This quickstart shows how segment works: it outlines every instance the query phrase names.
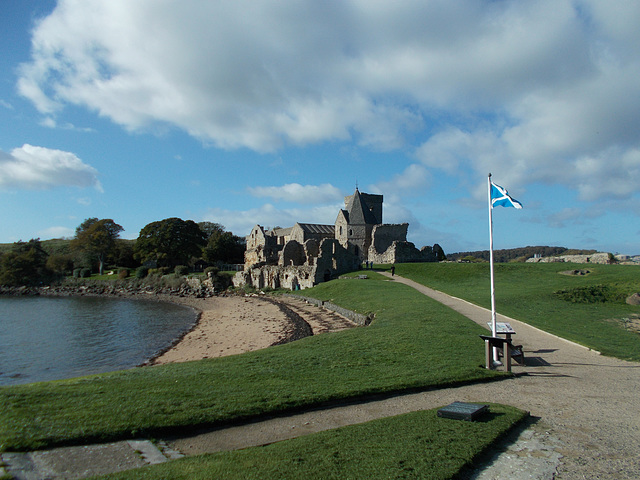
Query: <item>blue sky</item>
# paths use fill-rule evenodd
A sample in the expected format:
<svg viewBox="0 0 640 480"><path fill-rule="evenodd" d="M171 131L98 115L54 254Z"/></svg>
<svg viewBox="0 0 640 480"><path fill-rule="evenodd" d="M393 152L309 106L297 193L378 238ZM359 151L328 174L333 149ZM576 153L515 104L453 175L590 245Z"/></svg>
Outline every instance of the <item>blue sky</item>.
<svg viewBox="0 0 640 480"><path fill-rule="evenodd" d="M409 239L419 247L438 243L448 252L488 249L487 174L524 204L524 209L494 209L494 248L546 245L638 254L640 229L640 2L631 1L405 1L383 2L364 0L317 1L79 0L1 0L0 5L0 242L67 237L88 217L110 218L124 227L123 238L135 238L146 224L169 217L218 222L237 235L247 235L253 225L291 227L296 221L333 224L345 196L353 193L356 183L363 192L384 194L384 222L409 222Z"/></svg>

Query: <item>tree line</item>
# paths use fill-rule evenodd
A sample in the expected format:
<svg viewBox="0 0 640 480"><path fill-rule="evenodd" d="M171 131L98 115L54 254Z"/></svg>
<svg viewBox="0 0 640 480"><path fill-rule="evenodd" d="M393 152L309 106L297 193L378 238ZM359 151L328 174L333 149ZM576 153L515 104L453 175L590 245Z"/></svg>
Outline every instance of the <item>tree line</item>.
<svg viewBox="0 0 640 480"><path fill-rule="evenodd" d="M244 263L245 239L225 230L221 224L210 222L195 222L174 217L150 223L143 228L136 240L126 240L119 237L124 228L111 219L88 218L77 227L72 240L55 240L43 242L38 239L32 239L27 242L16 242L0 254L0 285L14 286L48 284L58 278L70 275L83 276L88 272L103 274L108 265L125 269L133 269L144 266L172 272L178 266L188 267Z"/></svg>

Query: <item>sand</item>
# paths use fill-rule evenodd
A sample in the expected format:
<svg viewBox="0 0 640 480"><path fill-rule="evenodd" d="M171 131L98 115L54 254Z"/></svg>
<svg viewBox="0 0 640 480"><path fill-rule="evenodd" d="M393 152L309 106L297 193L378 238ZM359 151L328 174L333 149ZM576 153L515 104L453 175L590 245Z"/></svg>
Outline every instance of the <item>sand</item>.
<svg viewBox="0 0 640 480"><path fill-rule="evenodd" d="M166 351L150 361L151 364L163 364L175 362L181 362L239 354L289 342L312 335L331 332L354 327L354 323L337 314L292 298L275 298L254 295L256 296L234 296L205 298L175 297L162 298L164 300L193 308L199 312L199 319L195 327Z"/></svg>

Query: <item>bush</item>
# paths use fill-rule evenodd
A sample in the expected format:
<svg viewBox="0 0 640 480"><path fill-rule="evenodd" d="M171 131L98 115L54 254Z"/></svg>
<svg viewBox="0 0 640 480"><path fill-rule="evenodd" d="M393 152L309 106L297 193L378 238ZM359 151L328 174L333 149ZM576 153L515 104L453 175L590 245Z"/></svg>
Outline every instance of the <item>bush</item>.
<svg viewBox="0 0 640 480"><path fill-rule="evenodd" d="M128 277L130 272L129 273L129 269L125 268L121 268L118 272L118 278L120 279L124 279Z"/></svg>
<svg viewBox="0 0 640 480"><path fill-rule="evenodd" d="M623 303L626 297L626 293L617 288L607 285L594 285L590 286L580 287L556 291L554 293L564 300L573 303L581 303L588 304L610 302Z"/></svg>
<svg viewBox="0 0 640 480"><path fill-rule="evenodd" d="M216 276L219 272L219 268L214 266L210 266L210 267L205 268L204 273L207 278L211 278Z"/></svg>
<svg viewBox="0 0 640 480"><path fill-rule="evenodd" d="M136 278L141 279L142 279L146 278L149 272L149 267L145 266L141 266L136 269Z"/></svg>
<svg viewBox="0 0 640 480"><path fill-rule="evenodd" d="M171 273L169 267L157 267L159 268L149 269L148 274L151 275L156 275L161 277L170 273Z"/></svg>
<svg viewBox="0 0 640 480"><path fill-rule="evenodd" d="M183 265L179 265L175 267L174 272L177 276L184 276L188 275L189 271L189 267Z"/></svg>

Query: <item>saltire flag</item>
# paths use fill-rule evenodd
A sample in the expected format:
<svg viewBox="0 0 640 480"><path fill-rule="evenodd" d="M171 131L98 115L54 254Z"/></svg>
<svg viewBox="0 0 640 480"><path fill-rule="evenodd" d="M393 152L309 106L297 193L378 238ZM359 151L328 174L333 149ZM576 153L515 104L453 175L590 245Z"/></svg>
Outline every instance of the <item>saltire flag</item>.
<svg viewBox="0 0 640 480"><path fill-rule="evenodd" d="M522 209L523 207L521 203L510 196L505 188L491 182L491 192L490 190L491 204L492 208L496 206L511 207L518 209Z"/></svg>

